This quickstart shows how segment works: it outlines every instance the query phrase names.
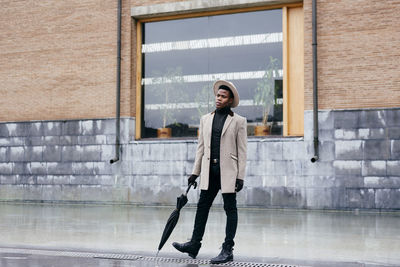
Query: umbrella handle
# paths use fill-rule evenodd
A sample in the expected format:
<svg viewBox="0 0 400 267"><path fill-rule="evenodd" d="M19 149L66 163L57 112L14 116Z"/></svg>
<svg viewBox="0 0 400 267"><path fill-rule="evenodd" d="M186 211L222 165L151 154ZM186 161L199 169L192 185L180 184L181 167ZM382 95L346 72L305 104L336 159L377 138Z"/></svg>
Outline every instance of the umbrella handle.
<svg viewBox="0 0 400 267"><path fill-rule="evenodd" d="M185 196L187 195L192 185L193 185L193 186L195 190L197 186L197 182L195 180L194 182L189 184L188 188L187 188Z"/></svg>

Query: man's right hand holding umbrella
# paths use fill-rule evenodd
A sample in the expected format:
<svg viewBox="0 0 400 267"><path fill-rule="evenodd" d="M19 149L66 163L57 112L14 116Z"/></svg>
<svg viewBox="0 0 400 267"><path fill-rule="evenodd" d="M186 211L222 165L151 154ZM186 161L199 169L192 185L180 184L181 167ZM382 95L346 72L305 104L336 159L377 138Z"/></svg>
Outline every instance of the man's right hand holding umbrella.
<svg viewBox="0 0 400 267"><path fill-rule="evenodd" d="M194 174L192 174L188 179L188 185L194 184L195 183L197 178L198 178L198 176Z"/></svg>

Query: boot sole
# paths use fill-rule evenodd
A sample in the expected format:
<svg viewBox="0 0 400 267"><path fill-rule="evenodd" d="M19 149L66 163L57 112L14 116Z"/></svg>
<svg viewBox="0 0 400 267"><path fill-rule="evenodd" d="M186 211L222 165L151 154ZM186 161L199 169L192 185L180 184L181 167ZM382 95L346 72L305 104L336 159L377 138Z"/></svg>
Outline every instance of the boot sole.
<svg viewBox="0 0 400 267"><path fill-rule="evenodd" d="M188 253L188 254L191 258L195 259L198 254L198 253L195 254L187 251L183 251L178 248L178 247L173 244L173 247L179 251L179 252L184 253Z"/></svg>
<svg viewBox="0 0 400 267"><path fill-rule="evenodd" d="M189 256L194 259L196 258L197 254L188 253Z"/></svg>
<svg viewBox="0 0 400 267"><path fill-rule="evenodd" d="M228 257L228 258L222 261L216 261L210 260L210 263L213 264L221 264L226 263L232 261L233 261L233 255L232 257Z"/></svg>

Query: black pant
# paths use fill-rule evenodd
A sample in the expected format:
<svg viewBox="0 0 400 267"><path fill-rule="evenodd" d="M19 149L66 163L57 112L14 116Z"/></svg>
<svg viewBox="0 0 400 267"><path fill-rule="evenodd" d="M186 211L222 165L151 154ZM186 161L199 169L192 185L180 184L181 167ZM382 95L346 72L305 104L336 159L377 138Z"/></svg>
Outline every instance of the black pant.
<svg viewBox="0 0 400 267"><path fill-rule="evenodd" d="M220 167L219 164L211 164L210 168L209 185L208 190L201 190L200 198L198 203L197 208L193 233L191 240L197 242L201 242L204 234L205 228L207 221L210 208L217 194L221 187ZM226 231L225 245L234 246L234 239L237 227L238 219L236 200L236 193L223 193L224 209L227 217L225 233Z"/></svg>

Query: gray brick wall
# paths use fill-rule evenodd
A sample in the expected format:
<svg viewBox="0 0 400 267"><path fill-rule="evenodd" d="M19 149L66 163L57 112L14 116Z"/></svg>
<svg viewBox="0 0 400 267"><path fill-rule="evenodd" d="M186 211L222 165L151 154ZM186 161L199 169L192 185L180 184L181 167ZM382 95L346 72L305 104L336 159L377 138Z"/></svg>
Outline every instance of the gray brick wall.
<svg viewBox="0 0 400 267"><path fill-rule="evenodd" d="M320 114L323 113L332 118L334 135L330 141L334 142L334 157L331 159L333 163L334 173L333 178L336 182L330 190L338 190L343 193L340 197L342 201L339 206L332 206L335 208L355 208L378 209L400 209L399 201L395 199L396 193L399 189L398 182L400 175L399 168L399 163L400 155L397 154L396 145L400 139L400 109L374 109L366 110L321 111ZM312 120L312 112L306 113L304 118L309 121ZM321 146L324 146L323 141Z"/></svg>
<svg viewBox="0 0 400 267"><path fill-rule="evenodd" d="M121 160L113 165L108 162L115 154L115 120L48 121L9 123L0 123L0 201L40 201L99 202L174 205L176 198L185 188L192 169L197 145L197 140L134 140L134 119L124 118L121 125ZM238 196L238 205L244 206L279 207L321 209L400 209L400 109L378 109L374 110L328 110L319 112L320 160L315 163L310 162L313 152L312 135L312 112L305 111L305 138L248 138L248 157L245 186ZM196 190L189 195L189 204L196 204L200 192ZM222 205L222 199L219 195L215 202Z"/></svg>
<svg viewBox="0 0 400 267"><path fill-rule="evenodd" d="M121 197L121 186L128 184L120 181L132 178L123 176L123 169L128 176L130 174L128 161L118 166L111 166L108 161L114 157L115 148L115 119L98 120L48 121L0 123L0 201L79 201L88 202L97 201L104 202L117 201L125 202L129 193ZM129 141L134 138L129 129L134 127L134 119L124 118L121 121L121 140L124 146L128 147Z"/></svg>

